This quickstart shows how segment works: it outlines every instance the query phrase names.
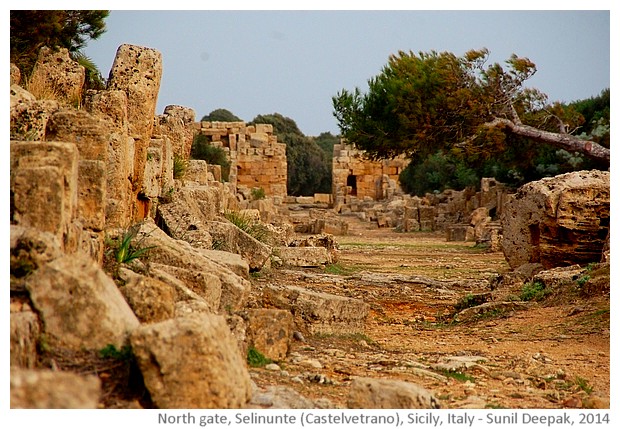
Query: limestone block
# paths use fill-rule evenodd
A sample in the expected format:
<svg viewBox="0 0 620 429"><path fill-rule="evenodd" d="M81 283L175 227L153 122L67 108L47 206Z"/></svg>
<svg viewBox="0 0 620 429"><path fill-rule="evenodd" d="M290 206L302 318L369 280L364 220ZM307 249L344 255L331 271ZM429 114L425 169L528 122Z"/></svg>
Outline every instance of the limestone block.
<svg viewBox="0 0 620 429"><path fill-rule="evenodd" d="M471 229L471 226L464 224L454 224L456 225L451 225L447 227L446 232L446 241L452 242L455 241L467 241L468 234L468 230Z"/></svg>
<svg viewBox="0 0 620 429"><path fill-rule="evenodd" d="M249 281L235 274L228 268L215 263L201 254L201 252L184 241L173 239L157 227L152 219L146 219L141 226L138 239L142 239L143 247L155 246L149 253L149 261L196 271L204 271L215 275L220 279L222 286L220 305L221 312L227 309L235 310L242 307L246 301L250 290L250 285Z"/></svg>
<svg viewBox="0 0 620 429"><path fill-rule="evenodd" d="M250 268L248 262L240 255L234 253L218 250L200 249L200 253L217 264L227 267L233 272L243 278L249 279L249 274Z"/></svg>
<svg viewBox="0 0 620 429"><path fill-rule="evenodd" d="M418 220L413 218L409 218L404 220L404 227L406 232L413 232L420 231L420 224Z"/></svg>
<svg viewBox="0 0 620 429"><path fill-rule="evenodd" d="M110 142L109 159L107 165L107 194L108 196L106 206L106 226L110 228L123 228L128 226L132 219L131 207L133 202L132 184L130 180L134 169L134 163L135 143L134 139L122 134L115 133L111 135Z"/></svg>
<svg viewBox="0 0 620 429"><path fill-rule="evenodd" d="M147 157L145 165L144 178L143 178L141 194L151 199L158 197L162 192L162 176L163 164L162 147L152 146L152 139L151 144L147 149Z"/></svg>
<svg viewBox="0 0 620 429"><path fill-rule="evenodd" d="M250 143L251 147L256 148L263 148L268 145L269 141L269 136L265 133L259 132L254 133L250 134Z"/></svg>
<svg viewBox="0 0 620 429"><path fill-rule="evenodd" d="M244 315L247 322L246 334L249 342L252 345L266 357L276 361L281 361L287 356L294 327L293 317L290 311L274 309L250 309Z"/></svg>
<svg viewBox="0 0 620 429"><path fill-rule="evenodd" d="M314 292L300 287L287 285L283 286L268 285L263 291L264 302L270 306L290 311L293 315L297 326L304 326L312 333L332 333L336 334L351 333L359 333L364 331L366 318L369 312L369 305L360 300L319 292Z"/></svg>
<svg viewBox="0 0 620 429"><path fill-rule="evenodd" d="M12 368L10 374L10 407L15 409L95 409L98 405L101 392L101 381L96 375L79 375L75 373L50 370L28 370Z"/></svg>
<svg viewBox="0 0 620 429"><path fill-rule="evenodd" d="M10 135L12 140L41 141L45 139L45 129L50 116L60 108L58 101L52 100L33 100L22 91L14 91L12 88L11 93L10 122Z"/></svg>
<svg viewBox="0 0 620 429"><path fill-rule="evenodd" d="M528 183L520 188L514 196L505 204L501 219L501 224L503 233L502 248L509 265L514 268L529 262L540 262L546 269L561 266L599 262L610 224L610 173L593 170L569 173Z"/></svg>
<svg viewBox="0 0 620 429"><path fill-rule="evenodd" d="M207 172L213 176L213 180L220 182L222 181L222 173L221 166L219 165L208 164L207 167Z"/></svg>
<svg viewBox="0 0 620 429"><path fill-rule="evenodd" d="M36 101L36 97L25 89L18 85L12 83L10 89L10 107L11 109L19 104L31 103Z"/></svg>
<svg viewBox="0 0 620 429"><path fill-rule="evenodd" d="M213 245L213 240L208 228L201 219L200 214L195 211L195 207L186 200L182 198L176 198L177 193L173 193L172 202L160 203L156 210L156 216L158 223L172 238L186 241L196 248L201 248L210 249Z"/></svg>
<svg viewBox="0 0 620 429"><path fill-rule="evenodd" d="M128 333L139 325L138 320L126 302L111 278L106 275L99 266L86 255L76 254L61 257L43 266L26 279L26 287L33 303L42 320L43 326L50 345L65 347L75 350L87 349L98 350L111 343L120 349L126 340Z"/></svg>
<svg viewBox="0 0 620 429"><path fill-rule="evenodd" d="M46 140L51 141L58 141L74 143L78 150L81 160L96 160L104 162L108 162L108 150L110 133L106 127L106 122L91 114L83 110L66 109L62 109L52 114L47 123L46 130Z"/></svg>
<svg viewBox="0 0 620 429"><path fill-rule="evenodd" d="M127 302L141 323L149 323L158 322L169 319L175 316L175 310L176 292L173 286L155 278L141 275L125 268L120 268L120 276L126 283L118 288L125 298Z"/></svg>
<svg viewBox="0 0 620 429"><path fill-rule="evenodd" d="M143 326L135 330L131 337L131 344L147 388L154 403L157 408L212 408L219 409L242 408L249 400L251 396L250 377L225 320L222 316L200 314L189 317L178 318Z"/></svg>
<svg viewBox="0 0 620 429"><path fill-rule="evenodd" d="M195 271L183 268L167 265L158 265L156 266L161 270L173 276L181 281L195 294L201 298L207 305L210 313L217 313L220 307L221 296L222 292L222 284L219 278L215 275L205 271ZM188 295L185 290L179 290L179 295L183 297L183 300L196 298L192 295Z"/></svg>
<svg viewBox="0 0 620 429"><path fill-rule="evenodd" d="M79 232L79 241L78 247L80 251L87 255L100 266L102 266L105 249L105 231L95 231L88 229L81 229Z"/></svg>
<svg viewBox="0 0 620 429"><path fill-rule="evenodd" d="M90 229L94 231L102 231L105 226L105 212L107 201L107 189L106 166L104 162L99 160L80 160L78 163L78 217L84 228Z"/></svg>
<svg viewBox="0 0 620 429"><path fill-rule="evenodd" d="M15 225L10 225L10 289L15 291L24 292L23 279L34 271L40 267L62 255L61 241L58 237L51 233L42 231L37 228L31 228Z"/></svg>
<svg viewBox="0 0 620 429"><path fill-rule="evenodd" d="M78 162L78 153L75 145L68 143L46 142L27 142L11 141L11 223L35 228L52 233L62 240L69 229L72 222L77 216Z"/></svg>
<svg viewBox="0 0 620 429"><path fill-rule="evenodd" d="M440 403L431 392L419 385L409 382L399 380L381 379L377 379L362 377L354 378L351 386L347 402L347 407L357 409L435 409L440 408Z"/></svg>
<svg viewBox="0 0 620 429"><path fill-rule="evenodd" d="M258 133L272 134L273 132L273 125L271 124L255 124L255 132Z"/></svg>
<svg viewBox="0 0 620 429"><path fill-rule="evenodd" d="M268 245L257 240L253 237L230 222L221 222L211 221L206 223L208 229L215 243L220 243L218 250L222 250L241 255L248 263L250 270L261 270L271 255L271 249Z"/></svg>
<svg viewBox="0 0 620 429"><path fill-rule="evenodd" d="M114 131L123 134L128 134L128 96L126 92L122 90L108 90L100 91L88 90L86 96L84 106L85 110L106 120L110 131Z"/></svg>
<svg viewBox="0 0 620 429"><path fill-rule="evenodd" d="M203 160L189 160L187 169L183 180L195 182L201 185L207 185L209 182L209 170L207 162Z"/></svg>
<svg viewBox="0 0 620 429"><path fill-rule="evenodd" d="M37 348L41 332L39 319L37 315L28 304L11 298L10 325L10 367L35 368L38 363L38 355Z"/></svg>
<svg viewBox="0 0 620 429"><path fill-rule="evenodd" d="M69 52L67 48L53 49L46 47L42 47L39 51L38 57L30 78L30 82L38 82L43 85L53 88L58 95L59 100L66 104L72 104L81 99L82 91L85 80L85 68L69 57Z"/></svg>
<svg viewBox="0 0 620 429"><path fill-rule="evenodd" d="M161 133L168 136L172 143L172 151L186 159L190 156L194 133L193 122L194 124L195 113L193 109L187 107L175 105L170 105L165 107L163 115L159 117L159 125Z"/></svg>

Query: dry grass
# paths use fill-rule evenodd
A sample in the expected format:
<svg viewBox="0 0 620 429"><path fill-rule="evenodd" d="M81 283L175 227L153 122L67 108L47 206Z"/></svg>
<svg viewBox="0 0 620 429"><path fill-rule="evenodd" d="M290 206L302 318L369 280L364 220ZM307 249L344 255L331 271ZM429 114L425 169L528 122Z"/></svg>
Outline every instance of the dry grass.
<svg viewBox="0 0 620 429"><path fill-rule="evenodd" d="M82 88L74 88L74 90L68 93L63 92L56 83L49 79L44 73L39 73L36 68L29 77L25 81L25 89L33 95L39 100L55 100L62 104L72 106L79 109L81 107L82 93Z"/></svg>

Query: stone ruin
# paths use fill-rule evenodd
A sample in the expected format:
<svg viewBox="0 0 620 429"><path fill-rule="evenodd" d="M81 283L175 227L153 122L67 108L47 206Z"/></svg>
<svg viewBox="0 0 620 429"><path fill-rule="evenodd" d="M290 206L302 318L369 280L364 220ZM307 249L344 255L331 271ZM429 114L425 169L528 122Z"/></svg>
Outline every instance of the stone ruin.
<svg viewBox="0 0 620 429"><path fill-rule="evenodd" d="M211 145L224 149L231 164L229 182L236 191L244 193L255 188L260 188L264 190L266 196L275 197L281 201L287 194L287 173L286 144L277 142L277 137L273 133L273 126L269 124L248 125L244 122L209 122L204 121L194 124L198 133L207 136Z"/></svg>

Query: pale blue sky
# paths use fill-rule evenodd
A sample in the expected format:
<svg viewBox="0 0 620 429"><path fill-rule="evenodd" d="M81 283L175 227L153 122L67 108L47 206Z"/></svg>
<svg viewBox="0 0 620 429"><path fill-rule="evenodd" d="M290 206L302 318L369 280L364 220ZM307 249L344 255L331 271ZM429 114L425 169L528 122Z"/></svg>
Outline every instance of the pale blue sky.
<svg viewBox="0 0 620 429"><path fill-rule="evenodd" d="M504 62L512 53L528 57L537 64L538 72L528 83L549 95L550 100L571 101L597 95L610 84L610 11L276 11L113 11L106 21L108 30L99 40L91 41L85 50L107 78L119 44L127 43L151 47L162 52L164 69L157 110L160 114L166 105L177 104L193 108L198 119L217 108L226 108L248 122L257 115L277 112L294 119L305 134L316 135L323 131L339 132L332 113L331 99L340 89L366 88L367 79L379 73L390 55L399 51L449 51L459 55L470 49L489 48L494 62Z"/></svg>

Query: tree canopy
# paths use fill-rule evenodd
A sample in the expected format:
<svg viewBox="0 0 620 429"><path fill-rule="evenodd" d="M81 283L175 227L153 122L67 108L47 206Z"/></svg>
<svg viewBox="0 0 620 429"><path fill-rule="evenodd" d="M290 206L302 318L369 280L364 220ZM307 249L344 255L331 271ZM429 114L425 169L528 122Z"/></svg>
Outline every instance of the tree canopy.
<svg viewBox="0 0 620 429"><path fill-rule="evenodd" d="M343 137L350 141L376 159L392 157L403 153L415 160L422 160L439 151L480 163L491 159L512 145L530 141L540 142L571 152L578 151L588 157L608 165L610 157L609 149L585 135L575 136L585 118L575 109L567 109L558 103L548 105L546 96L538 90L525 88L523 83L536 73L536 65L528 59L512 55L506 62L506 68L496 63L487 66L489 50L470 50L462 58L447 52L411 53L401 52L391 56L379 75L368 80L368 92L364 94L357 88L352 91L343 90L333 97L334 113Z"/></svg>
<svg viewBox="0 0 620 429"><path fill-rule="evenodd" d="M10 60L17 65L24 74L29 74L37 59L38 53L41 47L46 46L54 49L59 48L66 48L72 53L79 52L86 44L89 39L95 40L101 36L106 30L104 19L110 14L108 10L10 10Z"/></svg>
<svg viewBox="0 0 620 429"><path fill-rule="evenodd" d="M219 108L210 112L209 114L202 117L201 121L216 122L214 121L227 122L238 122L243 120L235 115L230 111L224 108Z"/></svg>

